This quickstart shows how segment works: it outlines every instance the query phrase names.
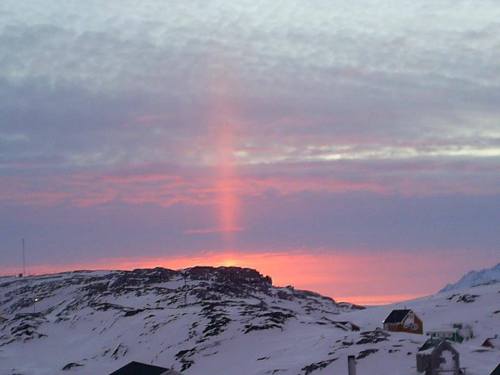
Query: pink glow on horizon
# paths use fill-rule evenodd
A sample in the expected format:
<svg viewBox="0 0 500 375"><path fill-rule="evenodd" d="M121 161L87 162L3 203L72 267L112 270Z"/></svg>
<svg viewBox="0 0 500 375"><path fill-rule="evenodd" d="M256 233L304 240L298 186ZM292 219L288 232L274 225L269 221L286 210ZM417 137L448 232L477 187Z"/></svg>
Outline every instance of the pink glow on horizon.
<svg viewBox="0 0 500 375"><path fill-rule="evenodd" d="M391 252L380 254L371 254L365 253L356 255L319 253L310 253L302 251L293 251L285 253L273 252L244 253L236 251L223 251L187 256L148 258L124 258L102 259L93 263L50 265L41 265L30 267L30 274L41 274L80 269L116 269L129 270L137 268L150 268L158 266L174 269L180 269L199 265L214 266L237 266L257 269L261 273L272 277L274 285L283 286L290 284L297 288L311 290L331 297L337 300L361 304L386 304L414 298L433 293L448 281L441 276L449 274L454 265L447 267L438 262L439 255L424 257L416 257L408 254ZM14 274L18 270L5 268L0 270L4 274Z"/></svg>

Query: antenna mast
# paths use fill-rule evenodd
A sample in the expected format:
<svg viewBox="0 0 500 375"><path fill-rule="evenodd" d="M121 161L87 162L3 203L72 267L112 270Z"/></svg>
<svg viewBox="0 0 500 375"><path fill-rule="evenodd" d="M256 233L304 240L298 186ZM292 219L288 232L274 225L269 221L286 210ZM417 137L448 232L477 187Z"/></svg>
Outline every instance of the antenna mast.
<svg viewBox="0 0 500 375"><path fill-rule="evenodd" d="M26 239L22 238L22 271L23 271L22 275L25 276L26 276L26 265L25 248L25 240Z"/></svg>
<svg viewBox="0 0 500 375"><path fill-rule="evenodd" d="M185 271L184 269L182 275L183 273L184 283L184 306L188 305L187 304L187 282L186 278L187 274L186 276Z"/></svg>

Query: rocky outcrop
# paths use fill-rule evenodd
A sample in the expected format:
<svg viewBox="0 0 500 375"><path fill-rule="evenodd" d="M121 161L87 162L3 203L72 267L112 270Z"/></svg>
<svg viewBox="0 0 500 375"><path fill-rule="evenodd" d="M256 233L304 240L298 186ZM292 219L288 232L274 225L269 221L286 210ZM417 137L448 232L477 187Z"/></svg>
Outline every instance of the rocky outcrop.
<svg viewBox="0 0 500 375"><path fill-rule="evenodd" d="M137 269L130 271L82 271L34 277L4 279L0 283L0 304L7 319L0 327L0 347L20 341L25 342L32 340L50 340L53 333L66 329L69 335L82 329L101 337L106 344L95 349L95 354L60 363L59 369L66 371L85 366L87 361L98 358L107 358L115 361L126 360L135 346L156 344L155 350L160 354L170 350L179 370L188 370L200 358L217 354L219 342L231 340L241 335L248 336L269 332L281 334L291 322L295 324L325 326L342 331L355 331L360 329L350 322L334 320L336 314L354 307L348 304L339 305L332 299L318 294L289 287L282 288L273 286L271 278L252 269L235 267L194 267L183 270L172 270L163 268ZM323 367L325 363L316 363L304 369L305 373ZM176 332L175 339L169 336Z"/></svg>

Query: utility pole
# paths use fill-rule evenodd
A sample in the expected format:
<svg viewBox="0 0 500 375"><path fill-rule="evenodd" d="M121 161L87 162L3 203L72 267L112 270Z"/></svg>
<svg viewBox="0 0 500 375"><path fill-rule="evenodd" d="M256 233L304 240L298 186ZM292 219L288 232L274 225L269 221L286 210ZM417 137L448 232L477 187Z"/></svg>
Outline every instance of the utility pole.
<svg viewBox="0 0 500 375"><path fill-rule="evenodd" d="M348 358L348 375L356 375L356 360L354 355L349 355Z"/></svg>
<svg viewBox="0 0 500 375"><path fill-rule="evenodd" d="M187 283L186 276L187 276L185 272L186 271L183 271L184 285L184 306L188 305L187 304Z"/></svg>
<svg viewBox="0 0 500 375"><path fill-rule="evenodd" d="M26 239L22 238L22 275L25 276L26 276L26 263L25 246L25 240Z"/></svg>

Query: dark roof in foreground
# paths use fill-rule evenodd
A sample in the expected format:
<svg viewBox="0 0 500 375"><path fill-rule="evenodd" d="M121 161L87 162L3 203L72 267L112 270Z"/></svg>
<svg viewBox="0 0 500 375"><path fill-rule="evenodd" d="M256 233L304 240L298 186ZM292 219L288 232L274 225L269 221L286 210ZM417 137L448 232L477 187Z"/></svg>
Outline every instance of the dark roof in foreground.
<svg viewBox="0 0 500 375"><path fill-rule="evenodd" d="M157 366L142 363L134 361L129 363L121 368L111 373L110 375L178 375L178 373L169 369Z"/></svg>
<svg viewBox="0 0 500 375"><path fill-rule="evenodd" d="M496 368L492 371L490 375L500 375L500 363L499 363Z"/></svg>
<svg viewBox="0 0 500 375"><path fill-rule="evenodd" d="M411 310L407 309L401 309L399 310L393 310L389 315L384 321L384 323L398 323L402 321Z"/></svg>
<svg viewBox="0 0 500 375"><path fill-rule="evenodd" d="M439 338L430 338L418 349L418 353L419 352L425 351L431 348L433 348L439 345L443 340Z"/></svg>

